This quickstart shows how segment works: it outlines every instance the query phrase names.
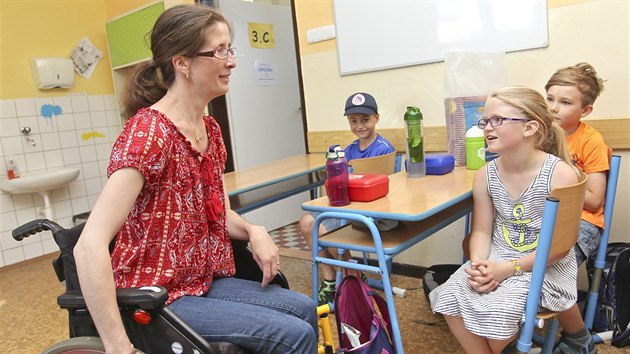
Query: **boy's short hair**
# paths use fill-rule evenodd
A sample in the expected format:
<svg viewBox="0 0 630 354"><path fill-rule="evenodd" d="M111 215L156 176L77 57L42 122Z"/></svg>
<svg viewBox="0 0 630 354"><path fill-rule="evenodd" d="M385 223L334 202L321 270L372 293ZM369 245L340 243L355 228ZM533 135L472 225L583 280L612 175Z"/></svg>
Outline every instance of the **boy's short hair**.
<svg viewBox="0 0 630 354"><path fill-rule="evenodd" d="M373 96L367 93L360 92L352 95L346 100L345 109L344 115L346 116L357 113L369 115L378 114L378 109L376 101Z"/></svg>
<svg viewBox="0 0 630 354"><path fill-rule="evenodd" d="M575 65L562 68L557 70L550 78L545 86L546 92L552 86L575 86L582 94L582 102L583 106L592 105L603 90L603 80L599 78L596 71L589 63L582 62Z"/></svg>

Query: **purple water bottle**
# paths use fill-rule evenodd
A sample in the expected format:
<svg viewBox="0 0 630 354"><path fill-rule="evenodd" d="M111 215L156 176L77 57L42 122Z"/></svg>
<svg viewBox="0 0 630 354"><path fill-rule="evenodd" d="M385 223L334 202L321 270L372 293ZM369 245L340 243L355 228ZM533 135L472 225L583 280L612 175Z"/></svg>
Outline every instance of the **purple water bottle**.
<svg viewBox="0 0 630 354"><path fill-rule="evenodd" d="M350 204L349 189L348 162L345 157L345 152L341 149L339 145L333 145L329 147L326 155L327 159L326 166L328 179L327 184L327 193L329 200L329 204L332 206L342 206Z"/></svg>

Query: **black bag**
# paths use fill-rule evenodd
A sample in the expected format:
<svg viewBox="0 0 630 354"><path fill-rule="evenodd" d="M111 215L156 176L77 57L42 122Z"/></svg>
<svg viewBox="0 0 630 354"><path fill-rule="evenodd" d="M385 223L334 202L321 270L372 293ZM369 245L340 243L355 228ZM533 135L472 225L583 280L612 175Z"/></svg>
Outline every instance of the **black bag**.
<svg viewBox="0 0 630 354"><path fill-rule="evenodd" d="M429 293L434 289L448 280L451 275L458 269L461 267L461 264L437 264L429 267L423 277L423 288L426 299L429 301Z"/></svg>
<svg viewBox="0 0 630 354"><path fill-rule="evenodd" d="M598 302L593 323L593 329L597 332L613 330L612 344L617 347L624 347L630 345L630 328L628 328L630 320L630 243L617 243L608 243L605 261L605 265L603 269L599 291ZM594 267L594 256L587 261L587 272L590 286L592 282Z"/></svg>

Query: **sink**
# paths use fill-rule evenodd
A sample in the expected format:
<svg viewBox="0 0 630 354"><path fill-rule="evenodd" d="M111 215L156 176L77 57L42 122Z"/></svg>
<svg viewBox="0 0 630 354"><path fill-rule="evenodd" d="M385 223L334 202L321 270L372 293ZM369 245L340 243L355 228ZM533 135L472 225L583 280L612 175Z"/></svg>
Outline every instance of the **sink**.
<svg viewBox="0 0 630 354"><path fill-rule="evenodd" d="M23 173L19 178L11 179L4 178L0 179L0 190L13 194L32 193L40 193L52 190L63 186L71 182L77 178L81 170L74 168L60 168L54 169Z"/></svg>

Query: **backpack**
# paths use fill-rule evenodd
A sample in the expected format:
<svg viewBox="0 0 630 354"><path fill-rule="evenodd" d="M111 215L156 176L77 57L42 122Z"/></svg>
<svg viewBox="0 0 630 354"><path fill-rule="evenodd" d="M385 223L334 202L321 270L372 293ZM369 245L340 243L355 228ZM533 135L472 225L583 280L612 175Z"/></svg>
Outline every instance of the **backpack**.
<svg viewBox="0 0 630 354"><path fill-rule="evenodd" d="M437 265L433 265L428 268L425 274L422 279L423 281L423 288L426 299L429 301L429 293L434 289L448 280L453 273L463 265L459 264L439 264Z"/></svg>
<svg viewBox="0 0 630 354"><path fill-rule="evenodd" d="M380 354L395 354L391 340L391 326L389 314L385 300L366 284L354 275L346 275L336 289L334 302L335 306L335 315L340 346L335 353Z"/></svg>
<svg viewBox="0 0 630 354"><path fill-rule="evenodd" d="M602 274L599 291L598 302L593 323L593 328L596 332L613 331L612 344L618 347L624 347L630 345L630 328L628 328L630 320L630 243L623 243L617 242L608 244L605 260L605 265L602 270ZM589 283L589 288L593 281L594 265L594 257L590 257L587 263L587 271Z"/></svg>

